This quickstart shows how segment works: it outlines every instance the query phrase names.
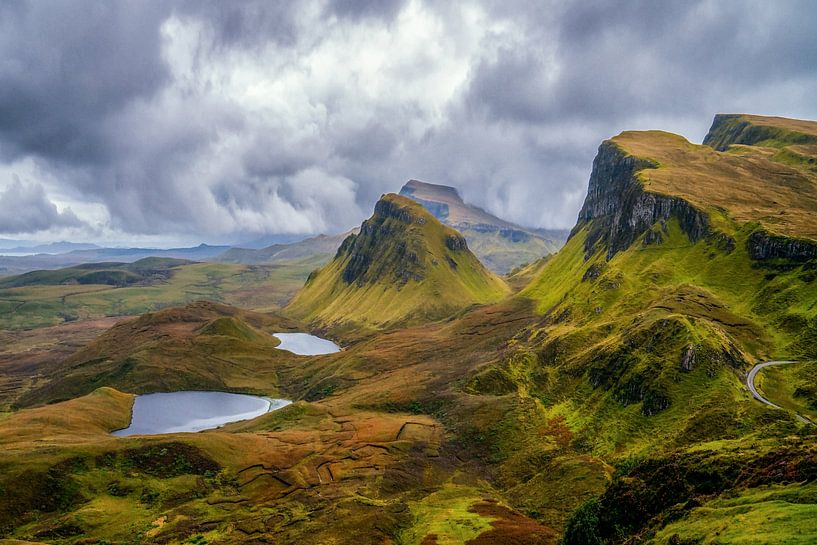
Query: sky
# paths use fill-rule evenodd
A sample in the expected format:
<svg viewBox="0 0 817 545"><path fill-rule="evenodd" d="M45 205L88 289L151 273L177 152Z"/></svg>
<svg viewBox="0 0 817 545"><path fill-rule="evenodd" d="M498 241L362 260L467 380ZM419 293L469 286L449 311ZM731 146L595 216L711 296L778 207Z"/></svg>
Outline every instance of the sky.
<svg viewBox="0 0 817 545"><path fill-rule="evenodd" d="M466 199L501 217L531 227L571 228L584 198L593 157L601 141L627 129L664 129L700 143L715 113L740 112L817 119L817 4L811 1L564 1L466 0L458 2L409 0L271 0L51 1L3 0L0 4L0 237L43 241L60 240L166 245L233 242L269 234L337 233L368 217L377 198L413 178L457 187Z"/></svg>

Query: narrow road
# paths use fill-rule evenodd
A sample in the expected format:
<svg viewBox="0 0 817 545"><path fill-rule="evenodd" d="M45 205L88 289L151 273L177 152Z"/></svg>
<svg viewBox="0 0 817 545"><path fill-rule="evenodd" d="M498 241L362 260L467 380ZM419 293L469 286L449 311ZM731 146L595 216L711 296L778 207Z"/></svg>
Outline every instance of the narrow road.
<svg viewBox="0 0 817 545"><path fill-rule="evenodd" d="M783 365L797 363L796 361L768 361L754 366L747 375L746 384L753 397L763 403L774 408L783 410L783 408L763 397L757 390L755 386L755 379L758 372L763 368L776 365ZM794 413L798 420L806 424L817 425L808 418L797 413Z"/></svg>

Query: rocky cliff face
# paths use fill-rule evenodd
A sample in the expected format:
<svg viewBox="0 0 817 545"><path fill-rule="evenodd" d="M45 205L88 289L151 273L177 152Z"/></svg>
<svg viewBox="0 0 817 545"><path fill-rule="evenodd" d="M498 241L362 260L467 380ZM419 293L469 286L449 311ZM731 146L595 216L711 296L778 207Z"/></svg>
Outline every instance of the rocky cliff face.
<svg viewBox="0 0 817 545"><path fill-rule="evenodd" d="M817 259L817 243L808 240L798 239L774 235L761 230L752 233L747 242L747 247L750 257L755 260L760 261L775 259L782 259L787 261L800 262Z"/></svg>
<svg viewBox="0 0 817 545"><path fill-rule="evenodd" d="M571 236L587 224L591 225L585 248L586 253L590 256L597 244L604 244L607 249L607 260L611 259L616 253L628 247L640 236L651 229L655 223L676 217L684 231L693 242L709 234L709 224L707 216L682 199L646 192L637 178L637 173L642 169L657 168L656 163L624 153L614 142L606 141L601 145L594 161L587 196Z"/></svg>
<svg viewBox="0 0 817 545"><path fill-rule="evenodd" d="M403 236L394 237L398 232L406 229L413 223L424 225L427 219L422 216L412 214L411 210L392 201L381 199L375 207L373 216L362 223L359 233L348 236L339 248L336 258L344 259L348 255L348 260L342 274L342 280L348 284L356 283L361 284L368 282L372 283L381 280L390 280L402 283L412 280L419 281L423 279L422 258L426 251L421 241ZM460 235L461 243L456 249L468 250L464 240Z"/></svg>

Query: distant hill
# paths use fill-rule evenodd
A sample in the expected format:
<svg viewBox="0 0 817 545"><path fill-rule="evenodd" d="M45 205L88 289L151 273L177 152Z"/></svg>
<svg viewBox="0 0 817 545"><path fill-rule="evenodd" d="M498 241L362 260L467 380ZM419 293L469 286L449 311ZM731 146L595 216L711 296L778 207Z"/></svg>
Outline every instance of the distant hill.
<svg viewBox="0 0 817 545"><path fill-rule="evenodd" d="M455 228L464 235L472 251L492 270L501 274L506 274L516 267L536 260L559 249L567 238L569 230L542 230L523 227L497 217L476 206L465 203L455 188L447 186L432 184L416 180L409 180L400 191L400 195L410 198L422 205L441 222Z"/></svg>
<svg viewBox="0 0 817 545"><path fill-rule="evenodd" d="M295 242L283 244L276 244L260 249L231 248L213 259L218 262L248 264L275 264L306 259L313 259L317 266L323 265L331 259L344 239L350 234L357 229L336 235L322 235Z"/></svg>
<svg viewBox="0 0 817 545"><path fill-rule="evenodd" d="M101 248L96 244L61 241L46 244L32 245L20 245L13 247L3 248L0 253L18 253L37 254L41 253L48 254L54 254L65 253L78 250L92 250Z"/></svg>
<svg viewBox="0 0 817 545"><path fill-rule="evenodd" d="M29 286L62 285L67 284L88 284L118 286L120 287L138 283L167 280L172 274L174 268L193 263L191 261L168 258L145 258L133 263L122 263L108 262L83 264L73 267L54 270L33 271L16 276L0 279L0 289L15 288Z"/></svg>
<svg viewBox="0 0 817 545"><path fill-rule="evenodd" d="M275 373L270 363L283 353L273 349L280 342L265 330L285 331L292 327L291 322L279 317L256 313L206 301L198 301L182 307L164 309L119 323L65 361L59 370L21 398L21 406L67 399L88 393L102 385L115 387L131 392L162 391L181 389L193 389L264 392L275 385Z"/></svg>
<svg viewBox="0 0 817 545"><path fill-rule="evenodd" d="M230 246L217 246L202 244L196 247L163 249L151 248L103 248L77 249L63 253L51 254L47 253L19 256L6 256L0 255L0 276L14 275L36 270L50 270L74 266L81 264L97 262L131 262L150 257L159 257L190 260L195 261L208 261L228 250Z"/></svg>
<svg viewBox="0 0 817 545"><path fill-rule="evenodd" d="M392 194L382 196L376 205L373 216L362 224L359 233L347 237L330 263L310 276L305 285L286 309L290 313L325 326L358 324L366 328L380 328L394 325L440 319L472 304L497 301L509 292L505 283L484 267L469 249L464 238L454 230L443 225L424 208L412 200Z"/></svg>

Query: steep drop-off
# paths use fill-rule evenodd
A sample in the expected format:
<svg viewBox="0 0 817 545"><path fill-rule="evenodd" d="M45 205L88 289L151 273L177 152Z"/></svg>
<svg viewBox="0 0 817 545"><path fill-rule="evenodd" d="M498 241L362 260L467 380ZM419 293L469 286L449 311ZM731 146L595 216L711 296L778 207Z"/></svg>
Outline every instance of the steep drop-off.
<svg viewBox="0 0 817 545"><path fill-rule="evenodd" d="M521 294L536 303L545 323L536 333L535 348L548 377L531 388L537 396L552 401L548 414L565 418L582 447L622 469L605 494L576 512L567 527L566 543L622 543L637 533L646 542L673 519L678 543L705 537L693 521L705 517L709 526L728 513L696 508L728 490L747 495L746 510L765 510L754 486L788 481L768 474L768 465L780 464L811 475L813 463L808 445L781 439L791 434L809 434L790 413L764 408L750 397L742 382L753 363L770 359L810 359L817 356L817 213L817 181L811 166L817 155L807 142L817 123L742 116L717 116L706 145L695 145L679 136L659 131L625 132L601 144L593 166L587 197L566 247L542 266L538 276ZM777 520L773 531L782 537L795 530ZM747 438L755 433L766 439L751 447ZM807 493L795 487L792 498Z"/></svg>
<svg viewBox="0 0 817 545"><path fill-rule="evenodd" d="M376 205L373 216L362 224L359 233L351 235L344 240L332 262L310 276L305 285L286 309L290 314L327 326L361 326L365 329L417 323L443 318L470 305L496 301L508 294L508 288L503 281L486 269L470 251L463 236L442 224L419 204L400 196L389 194L382 197Z"/></svg>

